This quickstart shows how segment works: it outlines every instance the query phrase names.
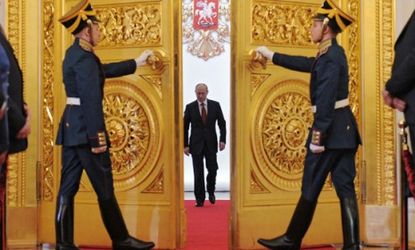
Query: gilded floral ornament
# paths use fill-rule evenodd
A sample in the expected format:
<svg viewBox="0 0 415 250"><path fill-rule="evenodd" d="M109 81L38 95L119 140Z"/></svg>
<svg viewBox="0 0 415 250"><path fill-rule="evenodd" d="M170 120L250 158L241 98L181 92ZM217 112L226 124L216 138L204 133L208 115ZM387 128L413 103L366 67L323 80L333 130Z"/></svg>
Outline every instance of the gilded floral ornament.
<svg viewBox="0 0 415 250"><path fill-rule="evenodd" d="M160 153L160 134L159 119L153 103L146 95L132 83L125 81L115 81L105 82L104 111L107 131L111 142L111 157L115 186L119 190L127 190L139 184L146 179L148 175L154 171L154 168Z"/></svg>
<svg viewBox="0 0 415 250"><path fill-rule="evenodd" d="M229 0L184 0L182 5L183 9L182 25L183 27L183 43L188 44L187 51L193 55L206 60L219 55L224 51L224 43L230 43L230 4Z"/></svg>
<svg viewBox="0 0 415 250"><path fill-rule="evenodd" d="M306 151L305 144L308 133L308 129L311 125L313 117L308 96L308 84L301 80L288 80L279 83L270 89L264 92L265 96L260 97L262 101L256 108L253 126L252 141L254 150L257 157L257 168L268 181L280 189L293 191L300 188L303 169L303 161Z"/></svg>

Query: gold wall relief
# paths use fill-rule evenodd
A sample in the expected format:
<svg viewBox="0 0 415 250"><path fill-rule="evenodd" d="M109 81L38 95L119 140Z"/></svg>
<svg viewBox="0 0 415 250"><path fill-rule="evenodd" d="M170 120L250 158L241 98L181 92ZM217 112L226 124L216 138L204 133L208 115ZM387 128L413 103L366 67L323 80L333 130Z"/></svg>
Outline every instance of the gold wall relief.
<svg viewBox="0 0 415 250"><path fill-rule="evenodd" d="M251 166L250 184L250 193L253 194L257 194L270 193L270 191L264 186L256 175L254 171L253 171Z"/></svg>
<svg viewBox="0 0 415 250"><path fill-rule="evenodd" d="M258 88L272 75L270 74L266 74L252 73L251 76L251 96L253 96Z"/></svg>
<svg viewBox="0 0 415 250"><path fill-rule="evenodd" d="M141 75L142 80L143 79L154 87L161 99L163 98L162 89L162 79L161 75L157 74L158 75Z"/></svg>
<svg viewBox="0 0 415 250"><path fill-rule="evenodd" d="M311 125L313 119L308 96L308 84L301 80L287 80L275 84L271 89L267 90L265 96L258 99L263 100L256 107L255 116L252 123L252 136L251 140L254 153L257 162L256 167L268 181L277 187L284 190L295 191L299 189L301 185L301 178L303 170L303 160L306 152L305 143L308 133L308 129Z"/></svg>
<svg viewBox="0 0 415 250"><path fill-rule="evenodd" d="M164 175L163 166L162 168L160 171L160 172L151 184L142 191L142 193L155 193L155 194L164 192Z"/></svg>
<svg viewBox="0 0 415 250"><path fill-rule="evenodd" d="M111 5L111 6L100 5L94 6L97 12L97 16L101 21L101 40L98 47L101 48L109 48L145 46L160 46L162 43L162 26L161 22L162 18L162 10L161 3L147 3L138 5L136 4Z"/></svg>
<svg viewBox="0 0 415 250"><path fill-rule="evenodd" d="M42 125L41 136L42 144L40 158L41 156L41 179L42 187L40 191L42 200L51 201L54 199L54 193L55 183L53 167L54 165L54 123L55 118L54 99L54 88L55 76L54 72L55 64L54 65L55 47L54 39L55 33L55 15L54 0L44 0L42 3L42 42L42 88L42 96L41 121Z"/></svg>
<svg viewBox="0 0 415 250"><path fill-rule="evenodd" d="M303 4L301 5L282 1L274 2L262 2L256 1L252 7L252 17L251 38L253 43L258 44L271 44L276 45L289 44L293 46L312 47L316 46L312 42L310 37L309 30L312 24L312 17L319 6L310 4Z"/></svg>

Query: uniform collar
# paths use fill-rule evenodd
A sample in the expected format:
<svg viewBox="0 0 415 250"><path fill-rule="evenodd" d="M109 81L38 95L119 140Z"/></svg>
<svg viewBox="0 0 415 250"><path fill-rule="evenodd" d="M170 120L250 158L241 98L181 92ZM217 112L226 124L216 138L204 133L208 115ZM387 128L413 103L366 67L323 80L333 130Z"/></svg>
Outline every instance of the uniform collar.
<svg viewBox="0 0 415 250"><path fill-rule="evenodd" d="M337 44L337 42L335 38L331 38L333 39L328 39L320 43L318 47L318 56L320 56L326 53L330 47L334 44Z"/></svg>
<svg viewBox="0 0 415 250"><path fill-rule="evenodd" d="M82 49L89 52L93 52L93 45L91 44L87 41L83 39L77 38L79 45Z"/></svg>
<svg viewBox="0 0 415 250"><path fill-rule="evenodd" d="M332 44L332 39L328 39L320 43L318 47L319 53L320 55L323 52L327 51L327 50Z"/></svg>

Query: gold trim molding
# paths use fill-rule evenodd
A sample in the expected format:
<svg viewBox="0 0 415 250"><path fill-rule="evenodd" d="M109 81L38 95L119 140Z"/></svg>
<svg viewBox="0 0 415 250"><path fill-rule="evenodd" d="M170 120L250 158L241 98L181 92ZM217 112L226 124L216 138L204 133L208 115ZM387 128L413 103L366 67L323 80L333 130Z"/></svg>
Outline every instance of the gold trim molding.
<svg viewBox="0 0 415 250"><path fill-rule="evenodd" d="M8 162L7 185L7 203L9 207L23 207L25 202L25 187L26 181L24 177L26 163L25 160L25 156L21 153L17 153L19 154L14 154L9 156Z"/></svg>
<svg viewBox="0 0 415 250"><path fill-rule="evenodd" d="M394 23L392 19L393 15L393 9L394 5L393 0L376 0L376 13L377 17L376 30L376 46L377 50L376 65L377 87L376 91L377 95L377 129L376 154L378 158L377 163L377 175L379 179L377 190L377 203L384 205L393 205L397 204L397 200L396 196L397 192L396 174L395 137L395 132L394 128L395 122L395 111L383 104L381 92L383 91L385 81L390 78L391 67L393 60L393 51Z"/></svg>
<svg viewBox="0 0 415 250"><path fill-rule="evenodd" d="M54 99L54 92L53 94L55 78L54 75L55 66L54 62L55 50L54 38L55 32L55 15L54 0L43 0L42 5L42 41L43 39L42 48L42 86L41 113L42 111L41 119L42 127L40 139L42 141L41 152L41 191L41 199L48 201L52 201L54 197L55 182L54 177L54 123L55 118Z"/></svg>
<svg viewBox="0 0 415 250"><path fill-rule="evenodd" d="M361 61L360 54L361 50L360 39L360 24L361 26L360 17L360 1L356 0L350 0L346 7L347 11L356 21L352 26L347 29L346 39L348 36L348 46L350 49L346 52L348 60L349 68L349 88L350 90L349 95L350 105L353 113L359 125L359 131L362 131L361 104L361 100L360 98L362 91L360 70L361 68ZM360 188L361 178L361 155L360 150L356 157L356 173L355 186L357 193L361 192Z"/></svg>

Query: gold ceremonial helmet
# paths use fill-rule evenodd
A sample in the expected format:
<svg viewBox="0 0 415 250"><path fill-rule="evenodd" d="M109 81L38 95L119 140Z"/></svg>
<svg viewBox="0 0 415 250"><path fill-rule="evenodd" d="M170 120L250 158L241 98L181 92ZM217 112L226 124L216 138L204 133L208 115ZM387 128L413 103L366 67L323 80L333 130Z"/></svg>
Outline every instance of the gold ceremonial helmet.
<svg viewBox="0 0 415 250"><path fill-rule="evenodd" d="M315 19L323 20L334 32L339 33L343 31L346 27L355 21L352 17L345 12L340 9L333 1L334 0L325 0L323 4L317 11L316 16L314 16L314 20Z"/></svg>
<svg viewBox="0 0 415 250"><path fill-rule="evenodd" d="M83 0L73 7L62 17L58 20L73 34L78 34L82 29L88 25L90 25L94 22L99 22L98 18L96 17L96 13L93 9L89 1L90 0Z"/></svg>

